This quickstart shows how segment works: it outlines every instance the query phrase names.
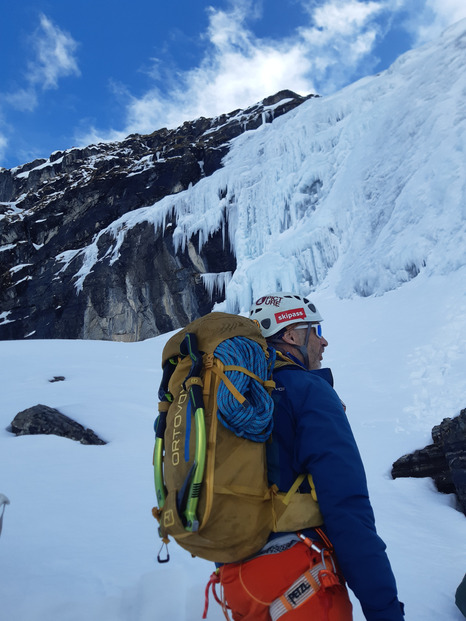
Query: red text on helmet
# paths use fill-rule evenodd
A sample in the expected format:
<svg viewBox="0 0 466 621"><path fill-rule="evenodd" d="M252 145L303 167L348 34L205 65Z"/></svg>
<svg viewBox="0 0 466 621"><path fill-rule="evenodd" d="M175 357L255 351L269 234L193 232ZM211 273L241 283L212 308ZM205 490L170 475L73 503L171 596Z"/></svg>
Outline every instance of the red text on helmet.
<svg viewBox="0 0 466 621"><path fill-rule="evenodd" d="M299 319L306 320L306 313L304 308L298 308L294 309L277 313L275 313L275 317L277 324L293 320L301 320Z"/></svg>

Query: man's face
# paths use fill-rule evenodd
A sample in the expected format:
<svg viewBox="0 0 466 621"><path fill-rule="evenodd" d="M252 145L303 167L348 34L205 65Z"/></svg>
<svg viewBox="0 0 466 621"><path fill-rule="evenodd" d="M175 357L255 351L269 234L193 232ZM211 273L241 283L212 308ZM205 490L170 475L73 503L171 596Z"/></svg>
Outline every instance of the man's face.
<svg viewBox="0 0 466 621"><path fill-rule="evenodd" d="M327 340L323 337L318 337L315 329L312 329L310 333L307 345L307 349L309 365L308 368L311 370L320 369L325 348L328 344ZM299 324L293 326L287 331L291 341L297 345L304 345L307 332L307 325ZM298 349L297 357L301 359L303 358Z"/></svg>

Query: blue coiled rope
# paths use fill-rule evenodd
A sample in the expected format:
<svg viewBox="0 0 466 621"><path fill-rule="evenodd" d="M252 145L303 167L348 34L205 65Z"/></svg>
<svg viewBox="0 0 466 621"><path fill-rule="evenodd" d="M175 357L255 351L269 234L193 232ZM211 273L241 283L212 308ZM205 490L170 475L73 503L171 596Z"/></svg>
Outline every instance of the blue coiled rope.
<svg viewBox="0 0 466 621"><path fill-rule="evenodd" d="M239 436L257 442L264 442L269 438L273 427L273 411L274 403L267 391L258 381L239 371L225 371L226 375L236 388L247 400L242 406L222 381L217 392L218 417L222 424ZM216 349L214 354L225 365L235 365L244 367L265 381L269 379L272 371L275 359L275 350L269 348L269 359L267 360L260 345L244 337L236 337L223 341Z"/></svg>

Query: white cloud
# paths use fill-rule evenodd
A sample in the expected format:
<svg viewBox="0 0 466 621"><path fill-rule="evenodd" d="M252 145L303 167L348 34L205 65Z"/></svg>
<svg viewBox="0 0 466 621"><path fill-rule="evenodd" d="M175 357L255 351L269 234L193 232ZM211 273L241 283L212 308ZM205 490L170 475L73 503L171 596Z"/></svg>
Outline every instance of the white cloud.
<svg viewBox="0 0 466 621"><path fill-rule="evenodd" d="M17 110L24 112L33 112L39 104L39 94L41 90L56 89L60 79L72 75L79 76L80 72L75 55L78 45L70 35L62 30L44 15L40 15L40 26L30 38L30 47L34 54L34 58L27 63L27 71L25 75L26 86L20 87L13 91L2 94L0 98L2 104L7 104Z"/></svg>
<svg viewBox="0 0 466 621"><path fill-rule="evenodd" d="M423 44L439 36L444 29L466 17L466 2L462 0L383 0L386 10L390 12L394 15L398 13L403 16L403 23L405 30L413 37L413 47Z"/></svg>
<svg viewBox="0 0 466 621"><path fill-rule="evenodd" d="M126 125L122 131L109 130L104 132L93 127L76 139L82 144L99 141L118 140L131 133L149 133L162 127L176 127L185 121L204 116L210 117L239 108L243 108L285 88L304 94L315 92L326 94L336 91L360 75L369 75L379 61L374 52L377 44L387 33L396 17L404 20L404 26L416 45L441 33L444 27L466 16L466 1L460 0L299 0L303 13L303 23L292 35L278 40L262 39L256 36L248 25L249 20L260 19L260 3L252 0L231 0L229 11L209 8L209 27L201 37L205 44L205 53L201 63L189 71L163 76L160 62L155 58L153 79L164 87L154 86L139 98L126 93Z"/></svg>
<svg viewBox="0 0 466 621"><path fill-rule="evenodd" d="M39 104L41 91L58 88L59 79L72 75L79 76L80 72L75 55L78 45L71 35L62 30L42 13L38 28L29 38L29 48L34 56L27 64L27 71L22 77L24 85L8 92L0 93L0 113L4 113L8 106L20 112L33 112ZM7 126L7 131L0 135L0 158L6 157L7 144L15 144L15 149L18 154L21 148L14 140L5 138L8 134L12 135L13 128ZM23 156L28 158L29 154Z"/></svg>
<svg viewBox="0 0 466 621"><path fill-rule="evenodd" d="M462 0L426 0L426 7L427 11L432 12L434 16L434 20L424 20L417 30L417 39L419 43L423 43L437 36L448 26L466 17L466 3Z"/></svg>
<svg viewBox="0 0 466 621"><path fill-rule="evenodd" d="M427 7L432 10L436 17L437 22L441 28L443 28L456 22L466 17L466 3L462 0L427 0L426 3Z"/></svg>
<svg viewBox="0 0 466 621"><path fill-rule="evenodd" d="M378 14L383 9L383 5L379 2L371 2L363 3L356 0L332 0L313 9L311 14L316 27L332 37L343 36L352 36L357 35L360 29L364 27L368 20Z"/></svg>
<svg viewBox="0 0 466 621"><path fill-rule="evenodd" d="M75 56L78 45L71 35L62 30L44 15L40 15L40 26L32 38L32 43L36 56L29 64L27 78L30 83L44 89L57 88L59 79L72 75L80 76L80 71Z"/></svg>
<svg viewBox="0 0 466 621"><path fill-rule="evenodd" d="M10 93L5 94L2 99L17 110L31 112L36 108L38 101L36 90L32 86L27 88L22 88Z"/></svg>
<svg viewBox="0 0 466 621"><path fill-rule="evenodd" d="M7 137L0 132L0 162L5 157L8 145L8 141Z"/></svg>
<svg viewBox="0 0 466 621"><path fill-rule="evenodd" d="M285 88L304 94L321 91L324 83L333 91L348 80L348 74L354 75L360 63L370 51L376 38L376 29L369 24L381 9L377 2L330 0L311 10L309 2L303 2L303 20L309 23L282 40L259 39L247 25L247 19L258 18L258 4L245 0L236 0L228 11L209 8L209 28L203 36L206 44L205 56L199 66L173 78L166 77L164 92L156 86L139 98L129 96L127 106L127 123L124 131L103 133L94 128L77 139L83 144L95 139L110 140L135 132L146 133L165 126L174 127L187 120L203 116L213 116L250 105Z"/></svg>

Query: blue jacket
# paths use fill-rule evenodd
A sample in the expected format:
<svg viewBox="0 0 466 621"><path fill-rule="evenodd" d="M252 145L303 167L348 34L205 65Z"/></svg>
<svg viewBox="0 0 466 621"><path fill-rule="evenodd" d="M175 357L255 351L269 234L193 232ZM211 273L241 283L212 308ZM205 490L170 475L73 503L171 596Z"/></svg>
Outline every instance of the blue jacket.
<svg viewBox="0 0 466 621"><path fill-rule="evenodd" d="M267 457L270 483L275 483L281 491L287 491L301 472L312 475L327 534L334 547L338 561L349 586L359 600L367 621L402 621L404 617L397 596L396 584L385 549L385 544L377 534L362 461L340 399L333 389L333 379L329 369L308 371L301 367L293 366L276 370L273 375L277 386L272 394L275 404L272 442L267 445Z"/></svg>

